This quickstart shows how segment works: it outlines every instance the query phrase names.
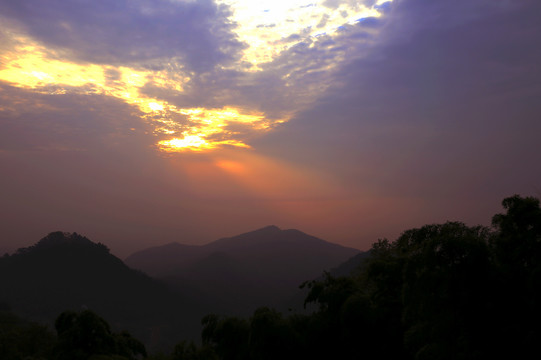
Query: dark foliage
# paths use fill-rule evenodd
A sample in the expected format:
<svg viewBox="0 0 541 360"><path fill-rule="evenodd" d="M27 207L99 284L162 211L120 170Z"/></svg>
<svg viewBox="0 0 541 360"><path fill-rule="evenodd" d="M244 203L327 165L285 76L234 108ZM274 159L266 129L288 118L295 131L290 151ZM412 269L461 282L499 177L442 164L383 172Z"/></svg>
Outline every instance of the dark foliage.
<svg viewBox="0 0 541 360"><path fill-rule="evenodd" d="M111 331L110 326L105 320L90 310L79 312L66 311L59 315L55 322L56 335L45 326L26 321L9 312L0 312L0 359L4 360L37 359L66 360L134 360L148 356L145 347L139 340L134 338L127 332L115 333Z"/></svg>
<svg viewBox="0 0 541 360"><path fill-rule="evenodd" d="M142 273L128 268L121 260L109 253L106 246L94 243L82 236L75 233L54 232L39 241L36 245L21 249L11 256L0 258L0 283L2 287L0 294L0 301L9 304L14 313L29 319L52 326L58 314L68 309L76 310L91 309L106 318L115 329L125 329L144 341L151 348L170 348L175 344L179 336L196 338L199 331L199 320L206 312L180 294L175 294L164 285Z"/></svg>
<svg viewBox="0 0 541 360"><path fill-rule="evenodd" d="M171 353L151 356L155 360L252 360L283 359L448 359L533 358L541 356L538 346L541 341L539 326L541 322L541 211L538 199L514 196L503 200L504 213L493 216L492 228L469 226L459 222L430 225L406 231L395 241L381 240L375 243L356 271L348 276L336 276L328 272L320 279L306 282L302 285L307 291L305 305L312 304L316 309L313 313L285 315L268 307L260 307L248 318L229 316L207 315L202 320L201 344L182 340ZM0 318L0 359L34 358L69 359L134 359L146 356L145 347L128 333L113 333L107 322L91 311L62 313L56 320L57 340L46 328L23 321L4 311Z"/></svg>
<svg viewBox="0 0 541 360"><path fill-rule="evenodd" d="M79 313L68 311L61 313L54 324L58 335L58 340L54 350L55 358L59 360L86 360L98 355L103 357L108 356L114 356L118 359L134 360L139 357L146 357L147 354L144 346L141 342L134 338L127 332L116 334L112 332L109 325L106 321L90 310L86 310Z"/></svg>
<svg viewBox="0 0 541 360"><path fill-rule="evenodd" d="M272 359L276 358L345 359L481 359L501 357L522 358L539 356L540 331L541 251L541 211L538 199L513 196L502 201L507 213L494 216L492 229L480 226L470 227L458 222L430 225L406 231L396 241L380 240L373 245L369 257L364 260L355 275L335 277L326 272L323 278L303 284L309 291L304 304L315 303L319 309L310 315L293 315L288 317L268 308L260 308L247 320L231 317L207 316L203 322L203 345L213 350L218 359Z"/></svg>
<svg viewBox="0 0 541 360"><path fill-rule="evenodd" d="M34 359L43 359L52 357L55 338L54 334L45 326L30 322L22 319L8 311L0 311L0 359L5 360Z"/></svg>

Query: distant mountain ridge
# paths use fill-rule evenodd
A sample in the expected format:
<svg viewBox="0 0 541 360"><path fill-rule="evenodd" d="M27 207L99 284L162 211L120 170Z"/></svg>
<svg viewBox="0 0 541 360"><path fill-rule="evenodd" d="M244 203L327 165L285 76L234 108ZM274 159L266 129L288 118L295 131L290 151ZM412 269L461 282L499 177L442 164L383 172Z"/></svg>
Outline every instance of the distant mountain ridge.
<svg viewBox="0 0 541 360"><path fill-rule="evenodd" d="M302 282L319 277L324 270L329 270L361 252L358 250L331 243L294 229L282 230L276 226L269 226L232 237L222 238L204 245L188 245L172 243L139 251L126 258L125 263L132 268L140 270L167 283L173 288L179 290L187 286L211 297L219 299L222 306L231 311L242 314L251 312L256 306L265 305L280 307Z"/></svg>
<svg viewBox="0 0 541 360"><path fill-rule="evenodd" d="M237 258L246 258L255 256L268 257L283 250L296 250L309 251L311 256L316 254L323 258L328 258L331 266L335 266L361 251L331 243L307 234L295 229L282 230L276 226L272 225L260 229L235 236L222 238L204 245L187 245L176 242L149 248L136 252L125 259L125 263L132 268L140 270L152 276L160 277L169 275L179 269L192 265L215 252L222 252ZM335 263L335 258L340 260Z"/></svg>
<svg viewBox="0 0 541 360"><path fill-rule="evenodd" d="M205 314L248 315L259 306L270 306L284 311L295 306L302 307L303 292L297 288L302 282L319 277L324 270L332 269L358 253L356 249L347 248L321 240L296 230L283 230L273 226L219 240L203 246L170 244L136 253L151 264L156 261L169 270L153 278L127 265L111 253L105 244L96 243L77 233L55 232L49 234L34 245L20 249L13 254L0 257L0 308L10 308L14 313L27 319L51 325L59 314L66 310L90 309L106 319L117 330L127 330L146 344L149 349L166 349L182 339L199 339L200 321Z"/></svg>

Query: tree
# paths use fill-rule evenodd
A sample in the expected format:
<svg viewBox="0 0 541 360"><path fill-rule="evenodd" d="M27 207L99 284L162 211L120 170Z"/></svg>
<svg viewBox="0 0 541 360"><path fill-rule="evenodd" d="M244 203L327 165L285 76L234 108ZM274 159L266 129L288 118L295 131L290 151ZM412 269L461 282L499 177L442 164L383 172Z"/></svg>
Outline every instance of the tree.
<svg viewBox="0 0 541 360"><path fill-rule="evenodd" d="M140 356L146 357L147 353L145 347L143 343L137 339L133 338L130 333L126 331L122 331L121 333L117 334L113 334L115 345L115 353L124 357L131 360L139 357Z"/></svg>
<svg viewBox="0 0 541 360"><path fill-rule="evenodd" d="M85 360L97 355L117 355L124 359L134 359L140 355L146 357L146 351L143 344L137 340L133 338L126 331L119 334L114 334L111 330L109 325L106 321L90 310L85 310L79 313L71 311L66 311L59 315L55 322L55 326L58 337L58 342L55 351L59 360L69 359L78 360Z"/></svg>
<svg viewBox="0 0 541 360"><path fill-rule="evenodd" d="M391 284L382 284L381 279L376 276L376 267L381 267L382 261L375 255L381 255L373 252L369 263L361 268L360 276L335 277L325 272L323 279L309 282L303 285L310 287L305 303L316 302L319 306L319 310L310 317L308 330L304 335L308 350L313 358L371 358L375 357L392 358L402 358L402 334L400 330L400 305L398 311L388 311L388 302L378 302L378 288L383 288Z"/></svg>
<svg viewBox="0 0 541 360"><path fill-rule="evenodd" d="M250 320L250 335L249 339L250 355L250 359L254 360L279 359L297 359L302 357L300 349L301 345L299 334L295 332L287 319L285 319L281 313L273 309L266 307L257 308Z"/></svg>
<svg viewBox="0 0 541 360"><path fill-rule="evenodd" d="M507 213L494 215L492 223L497 232L491 242L492 250L497 271L499 289L495 309L495 314L499 320L497 331L494 335L497 352L509 356L525 356L533 352L538 352L538 345L541 340L541 331L538 326L541 321L541 213L539 200L531 197L522 197L515 195L502 200L502 204Z"/></svg>
<svg viewBox="0 0 541 360"><path fill-rule="evenodd" d="M404 342L416 359L451 359L470 358L483 351L487 340L482 336L487 316L485 306L489 299L490 287L490 267L488 245L490 230L480 226L470 227L458 222L449 222L444 224L423 226L423 228L405 231L396 242L396 252L404 258L402 292L403 312L402 319L405 327Z"/></svg>
<svg viewBox="0 0 541 360"><path fill-rule="evenodd" d="M171 360L217 360L218 358L213 349L207 345L198 346L192 341L182 341L176 345L171 356Z"/></svg>
<svg viewBox="0 0 541 360"><path fill-rule="evenodd" d="M208 346L214 349L219 358L225 360L239 360L248 359L248 350L249 334L250 330L248 321L235 317L228 317L222 318L213 314L205 316L202 320L203 329L202 336L203 346Z"/></svg>
<svg viewBox="0 0 541 360"><path fill-rule="evenodd" d="M338 277L325 272L322 278L306 282L301 286L308 288L305 304L315 304L318 309L309 315L297 314L287 317L270 308L258 308L249 320L208 316L203 321L203 343L212 346L220 359L244 359L299 358L322 359L334 358L353 359L363 358L432 359L481 359L501 357L526 358L528 354L539 354L538 345L541 341L541 223L541 211L538 199L515 196L503 200L504 213L493 216L493 227L468 226L460 222L427 225L405 231L396 241L380 240L375 243L355 275Z"/></svg>
<svg viewBox="0 0 541 360"><path fill-rule="evenodd" d="M504 214L497 214L493 217L492 222L493 226L497 229L498 235L494 237L492 243L497 263L514 277L522 277L531 275L541 263L541 210L539 200L535 198L529 197L523 198L517 195L502 200L502 205L508 211Z"/></svg>
<svg viewBox="0 0 541 360"><path fill-rule="evenodd" d="M5 360L9 360L49 358L52 354L53 346L56 340L54 334L45 326L26 321L7 311L0 311L0 359Z"/></svg>

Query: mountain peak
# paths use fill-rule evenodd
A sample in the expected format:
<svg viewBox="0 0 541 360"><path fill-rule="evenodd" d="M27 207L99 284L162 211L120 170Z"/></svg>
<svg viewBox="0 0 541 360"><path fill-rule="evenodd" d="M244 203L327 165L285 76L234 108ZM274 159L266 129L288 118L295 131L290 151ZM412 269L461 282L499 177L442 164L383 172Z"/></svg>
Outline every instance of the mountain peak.
<svg viewBox="0 0 541 360"><path fill-rule="evenodd" d="M59 231L50 233L39 241L35 246L43 246L45 247L68 243L79 243L83 244L83 243L87 244L92 243L89 239L85 237L74 232L74 233L65 232Z"/></svg>
<svg viewBox="0 0 541 360"><path fill-rule="evenodd" d="M208 248L220 250L225 249L228 251L245 252L249 249L261 249L261 246L265 247L272 246L279 244L296 244L304 246L309 246L316 243L323 244L328 244L335 245L307 234L295 229L291 229L283 230L274 225L270 225L262 228L235 236L220 239L205 245Z"/></svg>
<svg viewBox="0 0 541 360"><path fill-rule="evenodd" d="M65 246L88 247L92 247L99 248L108 252L110 251L106 246L100 243L95 243L83 236L75 232L71 233L67 232L58 231L50 233L37 242L35 245L28 247L18 249L16 253L19 254L23 254L51 249Z"/></svg>
<svg viewBox="0 0 541 360"><path fill-rule="evenodd" d="M252 232L277 232L282 231L280 228L274 225L270 225L256 230Z"/></svg>

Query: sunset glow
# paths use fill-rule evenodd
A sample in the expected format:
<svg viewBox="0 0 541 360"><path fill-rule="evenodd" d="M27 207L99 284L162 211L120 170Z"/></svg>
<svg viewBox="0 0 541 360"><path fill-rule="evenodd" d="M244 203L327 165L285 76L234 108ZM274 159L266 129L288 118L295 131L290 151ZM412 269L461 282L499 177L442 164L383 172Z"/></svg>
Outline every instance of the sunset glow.
<svg viewBox="0 0 541 360"><path fill-rule="evenodd" d="M340 244L363 248L377 238L393 238L405 229L422 224L461 220L477 225L499 210L501 199L513 194L540 196L541 168L535 165L540 152L540 70L541 1L397 0L148 0L126 1L94 0L0 0L0 169L0 213L4 217L5 238L14 243L55 230L83 233L99 241L109 236L119 249L135 248L153 241L169 242L186 239L195 244L273 224L284 229L295 228Z"/></svg>
<svg viewBox="0 0 541 360"><path fill-rule="evenodd" d="M157 88L171 96L181 96L185 91L185 87L190 85L191 75L181 70L147 70L142 67L125 66L78 62L69 59L63 52L49 49L19 30L11 30L16 35L9 51L4 51L1 55L0 79L15 86L46 94L95 94L116 98L136 107L144 120L154 128L153 134L163 139L158 140L156 148L164 152L187 151L206 151L228 146L248 148L247 139L258 133L269 131L277 124L287 122L292 115L268 117L264 112L245 106L241 108L226 102L219 108L186 108L166 99L151 96L143 90L148 86ZM376 17L381 16L376 9L353 3L330 7L323 1L314 2L305 0L252 2L241 0L223 0L223 4L230 6L232 10L230 20L237 24L235 31L240 40L248 45L243 53L243 61L251 64L249 71L261 71L260 65L271 62L284 51L305 40L316 41L317 37L324 34L330 37L341 26L355 23L368 16ZM316 87L305 89L312 92L304 101L299 98L298 103L309 101L325 88L324 82L319 82ZM294 79L289 72L282 75L287 86L294 86ZM335 66L336 62L323 65L321 70L328 71Z"/></svg>
<svg viewBox="0 0 541 360"><path fill-rule="evenodd" d="M274 124L286 121L287 119L269 120L261 113L226 107L222 109L188 108L179 108L163 100L148 97L141 93L141 88L150 83L166 86L170 85L164 73L138 70L132 68L91 65L83 65L48 58L44 50L29 40L21 38L22 45L14 50L11 55L3 55L5 65L0 71L0 80L7 81L13 85L47 94L58 94L74 93L95 94L115 97L137 107L150 124L154 126L155 134L176 135L185 137L159 141L158 149L169 152L192 150L197 151L212 150L222 146L249 147L238 137L247 132L267 131ZM186 125L180 124L170 119L176 114L187 119ZM243 130L229 129L233 124L240 124L249 127ZM182 92L181 84L177 83L171 91ZM114 73L113 80L108 74Z"/></svg>

